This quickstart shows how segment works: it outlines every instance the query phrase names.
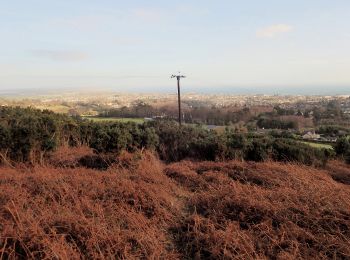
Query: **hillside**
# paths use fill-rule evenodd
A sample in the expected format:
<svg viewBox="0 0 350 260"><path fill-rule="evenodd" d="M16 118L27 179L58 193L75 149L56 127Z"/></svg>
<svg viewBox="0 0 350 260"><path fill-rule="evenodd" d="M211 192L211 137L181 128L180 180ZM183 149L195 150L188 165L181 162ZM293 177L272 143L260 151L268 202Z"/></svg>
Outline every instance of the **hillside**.
<svg viewBox="0 0 350 260"><path fill-rule="evenodd" d="M19 164L16 168L0 167L0 259L15 258L152 258L175 259L181 258L262 259L329 258L349 259L350 255L350 204L349 167L339 162L330 162L324 170L299 165L274 162L199 162L183 161L165 165L150 152L132 154L124 153L105 172L81 167L78 162L79 156L89 152L82 149L71 152L64 151L58 155L68 167L59 164L53 165L29 167Z"/></svg>

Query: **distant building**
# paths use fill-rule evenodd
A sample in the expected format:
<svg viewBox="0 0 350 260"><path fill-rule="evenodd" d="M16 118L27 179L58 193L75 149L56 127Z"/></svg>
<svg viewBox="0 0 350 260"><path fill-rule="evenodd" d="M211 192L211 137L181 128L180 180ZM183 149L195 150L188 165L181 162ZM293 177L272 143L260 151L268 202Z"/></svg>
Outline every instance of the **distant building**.
<svg viewBox="0 0 350 260"><path fill-rule="evenodd" d="M320 135L315 133L316 132L309 132L311 131L308 132L302 136L303 139L308 140L318 140L322 137Z"/></svg>
<svg viewBox="0 0 350 260"><path fill-rule="evenodd" d="M337 143L338 138L336 137L324 137L326 138L322 138L322 141L335 143L336 141Z"/></svg>

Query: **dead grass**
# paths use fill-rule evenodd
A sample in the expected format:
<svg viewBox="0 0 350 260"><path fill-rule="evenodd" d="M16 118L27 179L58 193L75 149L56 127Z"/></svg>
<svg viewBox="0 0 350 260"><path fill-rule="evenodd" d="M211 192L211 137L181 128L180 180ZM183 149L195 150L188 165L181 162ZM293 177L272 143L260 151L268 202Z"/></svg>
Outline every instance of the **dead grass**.
<svg viewBox="0 0 350 260"><path fill-rule="evenodd" d="M86 146L71 147L61 146L56 151L51 154L49 159L48 160L48 164L54 166L64 168L74 168L79 166L80 165L79 160L84 157L89 156L93 156L94 154L93 150L90 148Z"/></svg>
<svg viewBox="0 0 350 260"><path fill-rule="evenodd" d="M1 168L0 215L1 254L3 258L60 258L64 259L73 258L150 258L174 258L178 255L166 230L174 224L181 207L179 202L176 198L177 187L164 176L160 163L148 154L145 159L134 172L119 168L117 173L114 169L104 172L80 168L74 169L40 168L30 170L18 171Z"/></svg>
<svg viewBox="0 0 350 260"><path fill-rule="evenodd" d="M332 162L329 169L321 170L289 164L275 163L254 163L232 162L223 163L186 161L165 166L149 152L135 155L123 154L112 167L105 171L82 168L78 166L74 168L46 167L24 168L0 168L0 259L29 258L98 258L127 258L176 259L181 258L242 259L290 259L305 258L320 259L329 258L350 259L350 187L332 179L330 169L348 170L344 164ZM71 156L73 161L85 154L83 153Z"/></svg>
<svg viewBox="0 0 350 260"><path fill-rule="evenodd" d="M320 258L333 258L346 259L350 257L350 190L348 186L334 182L328 172L290 164L270 163L242 163L238 162L222 163L205 162L201 163L183 162L168 166L166 170L167 175L176 180L180 186L185 188L192 192L187 204L188 216L184 223L180 223L177 229L178 244L185 255L191 257L223 259L238 259L271 258L275 259Z"/></svg>
<svg viewBox="0 0 350 260"><path fill-rule="evenodd" d="M326 168L330 174L331 176L335 181L349 185L350 185L350 165L345 164L344 162L338 161L332 161L332 162L328 164Z"/></svg>

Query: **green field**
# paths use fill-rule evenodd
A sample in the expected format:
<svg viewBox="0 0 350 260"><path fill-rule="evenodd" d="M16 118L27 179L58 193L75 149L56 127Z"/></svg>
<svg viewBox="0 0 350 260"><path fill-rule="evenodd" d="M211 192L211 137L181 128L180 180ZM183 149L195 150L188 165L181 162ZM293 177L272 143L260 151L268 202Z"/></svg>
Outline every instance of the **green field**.
<svg viewBox="0 0 350 260"><path fill-rule="evenodd" d="M300 142L308 145L310 145L312 147L322 149L322 148L326 149L330 149L332 150L334 149L332 145L328 144L315 143L311 142Z"/></svg>
<svg viewBox="0 0 350 260"><path fill-rule="evenodd" d="M125 122L132 122L140 124L144 123L145 120L142 118L121 118L111 117L107 118L101 117L92 117L87 116L83 117L83 118L91 120L95 122L111 122L115 121L127 123Z"/></svg>

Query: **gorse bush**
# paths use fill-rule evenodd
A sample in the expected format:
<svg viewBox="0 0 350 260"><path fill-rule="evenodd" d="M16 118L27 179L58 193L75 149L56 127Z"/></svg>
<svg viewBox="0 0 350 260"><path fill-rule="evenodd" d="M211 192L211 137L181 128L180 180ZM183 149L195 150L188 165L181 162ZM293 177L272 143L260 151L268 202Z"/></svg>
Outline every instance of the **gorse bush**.
<svg viewBox="0 0 350 260"><path fill-rule="evenodd" d="M0 150L3 159L7 157L13 160L20 161L35 161L42 160L44 155L48 152L54 150L58 145L62 145L66 140L68 141L71 137L71 130L69 135L67 135L67 129L74 120L66 116L53 113L49 111L41 111L29 108L9 108L3 107L0 111Z"/></svg>
<svg viewBox="0 0 350 260"><path fill-rule="evenodd" d="M251 141L245 150L244 157L247 160L257 161L257 162L261 161L265 161L270 158L271 154L272 154L271 147L271 142L269 139L265 138L261 140L259 139L255 139Z"/></svg>
<svg viewBox="0 0 350 260"><path fill-rule="evenodd" d="M186 126L179 127L175 121L153 121L142 124L114 122L95 122L53 113L49 111L42 111L29 108L0 108L0 155L3 162L10 160L20 162L42 162L52 151L61 146L79 146L84 145L94 149L96 153L118 154L124 151L133 152L137 150L148 149L156 151L161 159L168 162L177 161L187 158L198 160L227 160L234 159L241 160L264 161L270 159L281 161L299 162L304 164L317 166L324 165L329 157L334 155L328 150L315 148L291 139L286 139L281 136L268 136L261 139L261 136L239 134L228 128L222 134L199 126ZM344 154L349 145L348 141L337 143L337 153Z"/></svg>
<svg viewBox="0 0 350 260"><path fill-rule="evenodd" d="M135 149L148 148L154 148L158 146L158 137L156 133L154 128L149 128L144 125L138 125L134 123L121 123L115 122L113 123L102 123L98 124L94 123L92 133L92 137L89 143L90 147L95 149L99 152L115 153L119 153L124 150L130 151L134 151Z"/></svg>
<svg viewBox="0 0 350 260"><path fill-rule="evenodd" d="M244 151L246 150L248 143L247 138L242 134L235 133L235 132L230 129L226 129L224 134L221 136L219 149L221 150L221 156L222 158L231 159L242 159L244 156Z"/></svg>
<svg viewBox="0 0 350 260"><path fill-rule="evenodd" d="M157 149L161 159L168 161L177 161L185 158L189 158L209 160L215 160L218 152L218 135L213 131L209 131L201 127L184 126L179 128L176 122L172 121L166 121L162 122L152 122L148 124L148 127L154 128L159 139L159 143Z"/></svg>
<svg viewBox="0 0 350 260"><path fill-rule="evenodd" d="M350 164L350 141L349 137L343 137L338 139L336 144L335 146L335 150L338 155L344 158L347 163Z"/></svg>
<svg viewBox="0 0 350 260"><path fill-rule="evenodd" d="M8 159L20 162L41 162L50 152L54 151L57 147L66 145L71 146L87 145L99 152L108 153L118 153L123 150L132 151L136 149L147 148L155 148L158 144L158 137L155 132L155 128L149 128L145 125L138 125L131 123L96 123L54 113L46 110L42 111L30 108L9 108L3 107L0 111L0 153L3 161Z"/></svg>
<svg viewBox="0 0 350 260"><path fill-rule="evenodd" d="M316 149L308 145L303 143L299 143L291 140L283 139L279 139L272 143L273 153L272 158L277 161L288 161L297 162L308 165L320 166L324 166L329 158L334 156L334 152L329 149Z"/></svg>

